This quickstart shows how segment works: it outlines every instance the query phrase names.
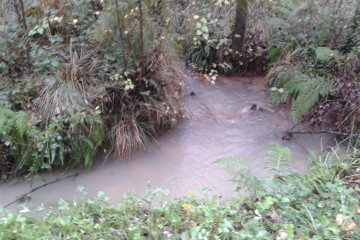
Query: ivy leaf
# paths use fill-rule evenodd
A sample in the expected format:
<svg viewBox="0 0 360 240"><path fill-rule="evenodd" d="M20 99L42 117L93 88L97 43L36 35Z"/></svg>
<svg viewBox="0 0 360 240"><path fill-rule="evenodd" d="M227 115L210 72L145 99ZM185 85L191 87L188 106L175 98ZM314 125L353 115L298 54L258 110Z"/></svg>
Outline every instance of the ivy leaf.
<svg viewBox="0 0 360 240"><path fill-rule="evenodd" d="M34 30L30 30L29 35L30 36L32 36L36 34L36 31Z"/></svg>
<svg viewBox="0 0 360 240"><path fill-rule="evenodd" d="M51 64L52 66L57 68L57 66L58 68L60 64L59 63L57 60L53 60L52 62L51 60Z"/></svg>
<svg viewBox="0 0 360 240"><path fill-rule="evenodd" d="M209 32L208 27L206 26L202 26L201 28L202 32L207 33Z"/></svg>
<svg viewBox="0 0 360 240"><path fill-rule="evenodd" d="M41 27L37 29L37 31L39 34L43 34L44 30L44 29L45 28Z"/></svg>

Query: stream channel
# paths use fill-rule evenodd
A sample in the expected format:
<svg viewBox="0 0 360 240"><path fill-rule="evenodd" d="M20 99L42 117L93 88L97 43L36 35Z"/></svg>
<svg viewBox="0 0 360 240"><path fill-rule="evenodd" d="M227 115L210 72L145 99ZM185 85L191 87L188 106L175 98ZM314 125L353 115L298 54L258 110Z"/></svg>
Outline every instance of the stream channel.
<svg viewBox="0 0 360 240"><path fill-rule="evenodd" d="M262 169L266 150L272 142L277 142L291 149L294 161L294 169L299 172L306 171L307 166L306 162L307 150L311 149L320 152L321 144L328 145L330 137L323 135L297 135L290 141L281 141L283 134L293 125L289 111L289 107L275 107L271 106L266 83L263 76L243 77L219 77L215 86L205 86L201 80L193 79L188 71L185 75L186 85L184 101L189 117L181 119L178 123L176 129L165 133L149 150L137 153L130 159L122 160L110 156L105 162L100 159L93 166L89 172L83 171L77 176L71 177L39 189L31 194L31 200L25 203L30 209L42 203L55 206L59 199L70 201L81 196L76 190L78 186L82 186L88 197L95 197L99 191L104 191L113 202L120 199L125 195L135 193L143 195L149 180L152 188L161 188L170 189L170 197L177 197L193 191L197 192L202 186L212 189L214 194L222 195L225 199L237 195L234 191L236 186L233 182L228 181L231 177L223 167L213 163L218 159L227 156L241 156L249 158L251 167L255 169ZM18 197L34 188L45 183L41 180L34 180L31 185L26 181L0 184L0 206L4 206L13 201ZM48 173L41 176L49 182L75 173L71 172L63 175L56 173ZM255 104L266 111L249 109ZM20 203L16 202L7 209L16 209Z"/></svg>

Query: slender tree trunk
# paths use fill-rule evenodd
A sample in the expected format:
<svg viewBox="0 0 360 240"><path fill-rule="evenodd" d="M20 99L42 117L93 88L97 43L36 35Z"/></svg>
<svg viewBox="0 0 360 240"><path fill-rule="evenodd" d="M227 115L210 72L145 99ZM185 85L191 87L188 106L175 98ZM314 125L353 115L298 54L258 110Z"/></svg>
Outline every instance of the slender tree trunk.
<svg viewBox="0 0 360 240"><path fill-rule="evenodd" d="M121 20L119 12L119 7L118 0L115 0L115 4L117 17L118 25L118 29L120 37L120 41L122 49L122 54L124 66L126 68L128 67L127 64L125 53L125 47L123 35L123 31L121 26L124 24L121 24Z"/></svg>
<svg viewBox="0 0 360 240"><path fill-rule="evenodd" d="M24 8L23 1L21 0L19 0L22 14L22 20L24 27L25 30L27 30L27 25L26 21Z"/></svg>
<svg viewBox="0 0 360 240"><path fill-rule="evenodd" d="M23 0L18 0L20 7L20 9L21 13L20 13L17 5L16 2L14 2L15 10L19 20L20 24L22 24L25 31L25 33L24 35L26 39L27 35L27 25L25 12L24 7ZM26 66L27 74L30 70L31 65L30 54L30 46L28 41L25 41L25 45L26 59L25 64L26 62Z"/></svg>
<svg viewBox="0 0 360 240"><path fill-rule="evenodd" d="M140 17L139 16L140 34L140 52L139 61L141 69L141 76L142 78L145 74L145 61L144 50L143 33L143 18L142 5L142 1L140 0L138 0L138 4Z"/></svg>
<svg viewBox="0 0 360 240"><path fill-rule="evenodd" d="M234 28L232 39L232 43L233 57L235 60L239 59L240 55L239 55L242 51L243 46L245 38L246 27L248 8L248 1L246 0L237 0L236 3L236 12Z"/></svg>

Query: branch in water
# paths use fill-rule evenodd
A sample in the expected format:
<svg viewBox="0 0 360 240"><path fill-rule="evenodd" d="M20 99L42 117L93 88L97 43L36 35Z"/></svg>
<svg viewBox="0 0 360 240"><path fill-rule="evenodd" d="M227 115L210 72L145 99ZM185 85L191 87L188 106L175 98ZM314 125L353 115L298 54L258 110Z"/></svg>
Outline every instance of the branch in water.
<svg viewBox="0 0 360 240"><path fill-rule="evenodd" d="M295 136L293 135L300 134L329 134L343 136L347 137L354 136L359 136L360 134L351 134L339 132L328 131L324 130L318 131L290 131L292 130L285 132L285 134L282 138L282 140L290 140Z"/></svg>
<svg viewBox="0 0 360 240"><path fill-rule="evenodd" d="M42 188L54 183L59 182L68 178L75 177L79 176L80 174L81 173L77 173L70 175L63 178L58 178L50 182L44 184L35 188L28 192L23 194L15 200L4 206L4 208L6 208L19 201L20 202L22 202L26 200L26 199L29 195L30 194Z"/></svg>

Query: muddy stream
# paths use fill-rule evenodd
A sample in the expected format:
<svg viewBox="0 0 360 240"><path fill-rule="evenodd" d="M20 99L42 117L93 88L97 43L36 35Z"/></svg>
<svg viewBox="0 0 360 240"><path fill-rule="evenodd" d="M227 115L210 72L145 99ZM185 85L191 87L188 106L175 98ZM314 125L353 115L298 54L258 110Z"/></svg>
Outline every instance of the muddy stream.
<svg viewBox="0 0 360 240"><path fill-rule="evenodd" d="M165 188L170 190L171 198L184 195L191 191L197 192L201 187L211 188L215 194L223 195L225 199L236 195L234 183L228 181L231 177L222 167L212 163L217 159L227 156L242 156L250 158L251 167L255 169L261 169L263 165L263 158L268 147L271 142L278 142L291 149L294 160L294 167L296 171L305 171L307 166L305 160L308 148L319 152L321 144L327 145L330 137L318 135L305 135L297 136L290 141L282 141L281 138L286 130L291 127L292 123L288 107L272 107L267 92L266 82L262 76L246 77L220 77L214 87L206 86L201 80L191 78L188 73L185 78L187 83L185 102L189 117L180 120L175 130L167 132L152 146L151 150L135 154L131 159L123 160L110 157L104 162L100 159L87 173L79 170L80 174L39 189L31 194L31 200L25 203L31 208L42 203L49 205L56 204L59 199L70 200L81 197L76 191L78 186L82 186L89 197L96 196L99 191L104 191L113 202L130 193L144 194L149 180L153 188ZM35 179L31 185L27 181L12 183L0 184L0 206L4 206L23 194L45 183ZM41 176L49 182L67 175L57 174L45 174ZM254 111L250 109L255 104L266 111ZM13 210L19 205L19 201L8 208Z"/></svg>

